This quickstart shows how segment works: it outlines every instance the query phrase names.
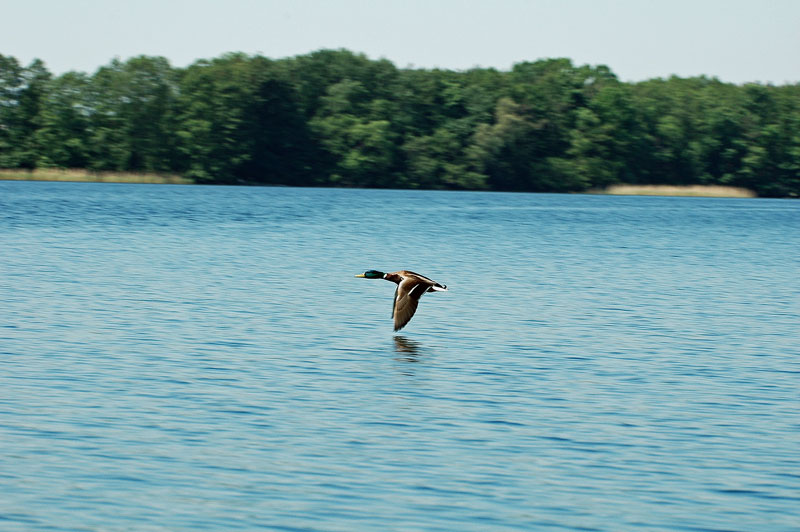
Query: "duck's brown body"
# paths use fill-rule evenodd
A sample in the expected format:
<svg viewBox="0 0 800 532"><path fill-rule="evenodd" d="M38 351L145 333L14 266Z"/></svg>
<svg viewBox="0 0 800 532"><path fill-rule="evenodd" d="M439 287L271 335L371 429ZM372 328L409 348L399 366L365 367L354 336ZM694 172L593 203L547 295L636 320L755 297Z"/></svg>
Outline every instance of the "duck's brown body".
<svg viewBox="0 0 800 532"><path fill-rule="evenodd" d="M394 331L402 329L410 321L417 309L420 297L426 292L443 291L447 290L446 286L415 272L404 270L389 273L385 273L374 270L370 270L356 277L381 278L398 284L394 297L393 308Z"/></svg>

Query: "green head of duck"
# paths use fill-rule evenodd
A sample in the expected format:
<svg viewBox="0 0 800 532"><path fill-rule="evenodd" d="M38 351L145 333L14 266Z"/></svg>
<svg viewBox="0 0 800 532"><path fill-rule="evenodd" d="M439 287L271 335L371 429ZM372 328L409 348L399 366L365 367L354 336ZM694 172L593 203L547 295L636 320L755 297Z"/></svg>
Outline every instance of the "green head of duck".
<svg viewBox="0 0 800 532"><path fill-rule="evenodd" d="M368 270L363 273L364 274L359 274L354 277L373 279L376 279L383 278L385 272L381 272L376 270Z"/></svg>

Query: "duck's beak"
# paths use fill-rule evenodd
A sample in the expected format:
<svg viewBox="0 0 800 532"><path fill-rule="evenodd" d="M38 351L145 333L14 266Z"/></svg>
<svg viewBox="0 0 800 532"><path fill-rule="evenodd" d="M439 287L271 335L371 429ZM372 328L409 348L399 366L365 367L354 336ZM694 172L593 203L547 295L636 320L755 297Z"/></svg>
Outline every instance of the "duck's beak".
<svg viewBox="0 0 800 532"><path fill-rule="evenodd" d="M360 278L364 278L366 277L365 274L358 274L356 275L355 276L355 277Z"/></svg>

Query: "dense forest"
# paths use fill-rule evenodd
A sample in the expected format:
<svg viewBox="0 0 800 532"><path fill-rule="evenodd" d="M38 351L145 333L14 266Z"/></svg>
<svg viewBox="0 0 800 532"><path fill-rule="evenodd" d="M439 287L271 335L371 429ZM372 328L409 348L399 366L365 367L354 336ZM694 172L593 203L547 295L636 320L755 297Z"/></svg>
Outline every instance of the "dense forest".
<svg viewBox="0 0 800 532"><path fill-rule="evenodd" d="M575 66L567 58L518 63L508 71L478 68L462 71L398 68L388 60L374 60L346 50L324 50L280 60L234 53L175 69L162 57L141 56L124 61L114 60L91 74L72 71L55 77L39 59L24 67L13 57L0 55L0 168L83 168L94 171L125 171L177 174L205 183L573 192L616 184L725 185L749 188L762 196L800 196L800 84L777 86L757 84L736 85L705 77L656 79L634 83L621 82L606 66Z"/></svg>

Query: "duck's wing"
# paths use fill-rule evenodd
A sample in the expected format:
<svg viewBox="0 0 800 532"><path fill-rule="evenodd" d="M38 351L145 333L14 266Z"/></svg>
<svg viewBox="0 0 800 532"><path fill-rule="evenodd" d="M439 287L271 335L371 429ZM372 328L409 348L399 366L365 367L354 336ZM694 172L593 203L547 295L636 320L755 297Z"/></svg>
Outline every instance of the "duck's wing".
<svg viewBox="0 0 800 532"><path fill-rule="evenodd" d="M420 297L430 288L431 282L426 278L413 276L405 277L398 285L395 294L393 309L394 326L394 330L397 331L401 329L410 321L417 309Z"/></svg>

